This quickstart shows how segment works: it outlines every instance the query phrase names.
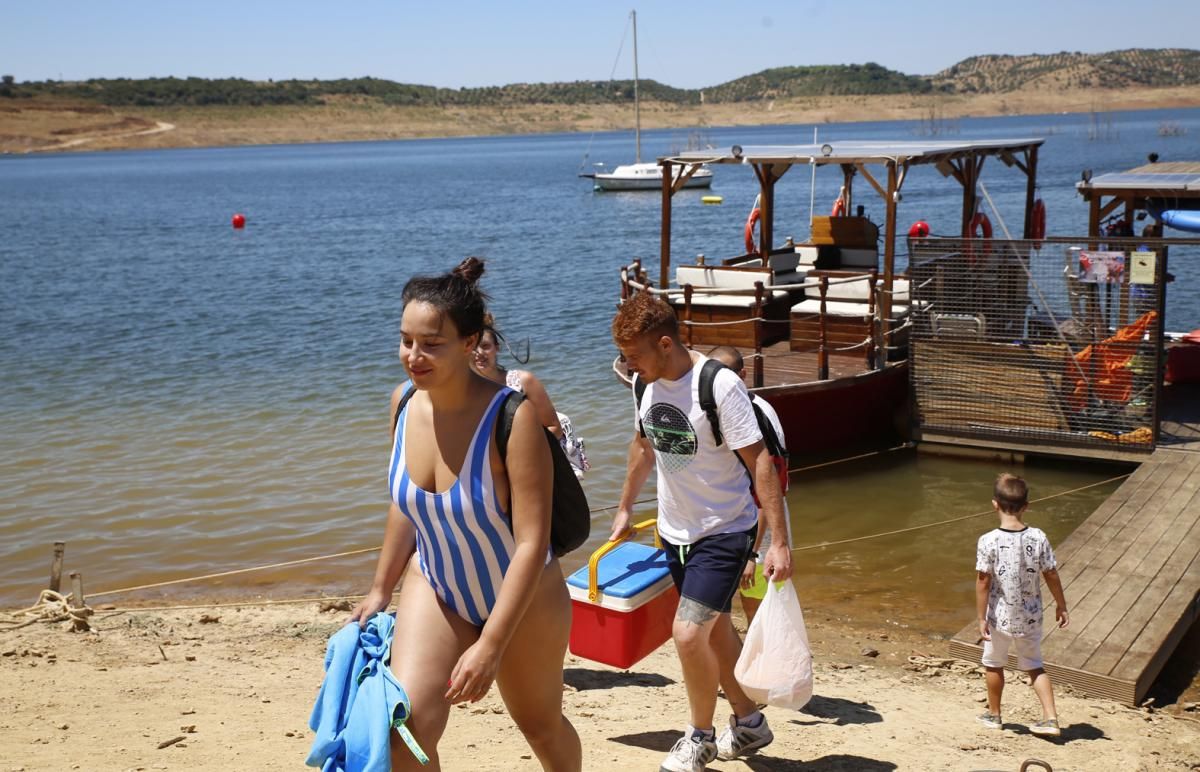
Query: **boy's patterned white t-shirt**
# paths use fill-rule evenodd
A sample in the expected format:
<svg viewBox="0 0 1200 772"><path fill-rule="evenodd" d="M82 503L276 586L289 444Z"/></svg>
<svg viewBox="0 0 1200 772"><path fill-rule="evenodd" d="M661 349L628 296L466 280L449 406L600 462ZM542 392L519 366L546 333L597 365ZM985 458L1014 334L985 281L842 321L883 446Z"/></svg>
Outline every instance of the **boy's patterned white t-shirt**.
<svg viewBox="0 0 1200 772"><path fill-rule="evenodd" d="M976 570L992 575L987 610L987 620L990 627L1015 637L1041 636L1043 611L1040 587L1041 573L1058 567L1052 548L1044 532L1033 526L1017 531L995 528L980 537L977 546Z"/></svg>

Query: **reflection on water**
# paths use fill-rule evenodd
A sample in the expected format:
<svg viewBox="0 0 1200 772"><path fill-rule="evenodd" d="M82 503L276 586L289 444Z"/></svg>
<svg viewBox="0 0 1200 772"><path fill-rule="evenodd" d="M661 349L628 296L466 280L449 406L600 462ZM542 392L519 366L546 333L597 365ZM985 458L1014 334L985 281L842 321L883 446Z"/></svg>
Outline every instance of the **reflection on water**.
<svg viewBox="0 0 1200 772"><path fill-rule="evenodd" d="M894 621L927 632L954 633L974 617L975 543L981 534L997 525L991 505L992 486L997 473L1008 470L1025 477L1030 486L1030 500L1075 491L1031 506L1025 521L1044 530L1055 547L1119 485L1119 480L1101 485L1094 484L1129 472L1126 466L1032 462L1011 468L1001 464L936 456L906 450L795 476L789 498L794 534L797 583L804 600L860 620ZM961 518L956 522L833 546L810 549L807 545L862 537Z"/></svg>

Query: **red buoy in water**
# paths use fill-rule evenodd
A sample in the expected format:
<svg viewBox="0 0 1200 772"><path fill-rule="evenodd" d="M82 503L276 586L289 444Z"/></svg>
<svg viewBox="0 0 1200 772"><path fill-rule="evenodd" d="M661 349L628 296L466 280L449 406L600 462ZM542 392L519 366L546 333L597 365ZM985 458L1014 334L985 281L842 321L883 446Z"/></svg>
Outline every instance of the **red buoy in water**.
<svg viewBox="0 0 1200 772"><path fill-rule="evenodd" d="M231 219L232 227L236 229L241 229L245 227L246 219L242 213L235 213Z"/></svg>
<svg viewBox="0 0 1200 772"><path fill-rule="evenodd" d="M908 232L908 236L911 238L924 238L929 236L931 231L929 224L921 219L913 223Z"/></svg>

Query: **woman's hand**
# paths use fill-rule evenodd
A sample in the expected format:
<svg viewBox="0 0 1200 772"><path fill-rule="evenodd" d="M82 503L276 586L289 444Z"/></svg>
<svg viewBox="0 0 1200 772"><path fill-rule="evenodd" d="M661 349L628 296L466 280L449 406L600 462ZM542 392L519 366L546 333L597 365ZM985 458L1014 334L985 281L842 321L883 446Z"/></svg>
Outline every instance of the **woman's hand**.
<svg viewBox="0 0 1200 772"><path fill-rule="evenodd" d="M476 702L488 693L498 671L501 649L482 637L461 655L453 670L445 697L453 704L464 702Z"/></svg>
<svg viewBox="0 0 1200 772"><path fill-rule="evenodd" d="M373 588L362 601L355 606L346 623L358 621L360 629L365 627L367 623L376 613L386 610L390 604L392 598L392 594Z"/></svg>

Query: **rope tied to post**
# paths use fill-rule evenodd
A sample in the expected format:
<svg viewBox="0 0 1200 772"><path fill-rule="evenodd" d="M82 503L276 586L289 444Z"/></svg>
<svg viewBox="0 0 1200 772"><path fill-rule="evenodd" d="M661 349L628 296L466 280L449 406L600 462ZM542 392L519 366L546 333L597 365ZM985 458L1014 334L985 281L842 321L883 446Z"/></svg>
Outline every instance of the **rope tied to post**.
<svg viewBox="0 0 1200 772"><path fill-rule="evenodd" d="M40 594L38 601L30 607L11 612L3 612L6 618L0 618L0 624L7 625L0 632L18 629L41 622L50 623L72 621L74 629L86 631L91 628L88 619L94 614L94 610L86 605L75 607L71 604L72 594L65 595L45 588Z"/></svg>

